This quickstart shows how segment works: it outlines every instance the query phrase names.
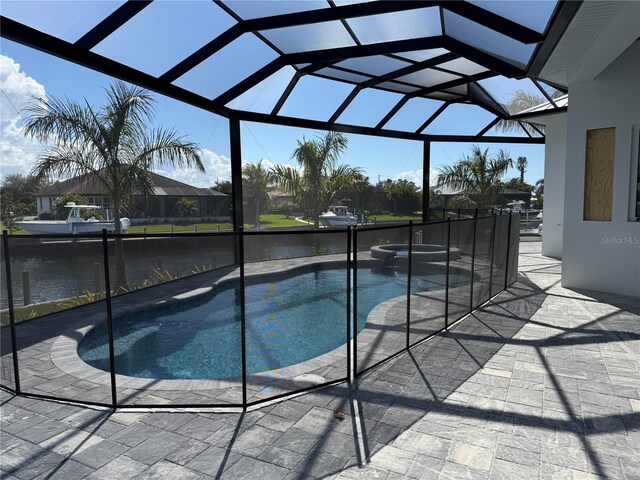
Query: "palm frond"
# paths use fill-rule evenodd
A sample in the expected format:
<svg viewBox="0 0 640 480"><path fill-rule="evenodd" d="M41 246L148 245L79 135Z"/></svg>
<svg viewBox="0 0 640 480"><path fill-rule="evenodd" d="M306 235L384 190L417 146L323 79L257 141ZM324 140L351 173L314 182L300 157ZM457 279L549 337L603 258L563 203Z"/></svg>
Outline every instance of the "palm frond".
<svg viewBox="0 0 640 480"><path fill-rule="evenodd" d="M298 198L301 188L301 176L299 171L293 167L282 165L275 165L271 170L273 177L274 183L282 188L291 195Z"/></svg>
<svg viewBox="0 0 640 480"><path fill-rule="evenodd" d="M195 168L201 172L205 171L200 155L200 150L197 144L187 141L172 130L157 129L144 135L143 140L122 144L120 153L131 163L145 165L150 169L167 166L183 168Z"/></svg>
<svg viewBox="0 0 640 480"><path fill-rule="evenodd" d="M513 92L509 101L505 106L508 112L512 115L541 104L545 102L544 98L532 92L520 89ZM516 132L524 130L531 135L538 135L538 132L527 122L519 122L514 120L504 119L499 121L496 125L497 130L505 133L510 132ZM544 131L544 127L540 125L535 125L538 130Z"/></svg>

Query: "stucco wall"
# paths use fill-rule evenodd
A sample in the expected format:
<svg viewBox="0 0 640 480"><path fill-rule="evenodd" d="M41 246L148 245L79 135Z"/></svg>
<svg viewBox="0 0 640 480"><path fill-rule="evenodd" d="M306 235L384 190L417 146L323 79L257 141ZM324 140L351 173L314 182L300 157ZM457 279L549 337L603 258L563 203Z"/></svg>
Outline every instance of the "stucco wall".
<svg viewBox="0 0 640 480"><path fill-rule="evenodd" d="M544 175L545 179L542 248L542 255L560 259L562 255L564 202L564 192L566 157L567 131L567 115L565 114L546 119L545 139L545 158Z"/></svg>
<svg viewBox="0 0 640 480"><path fill-rule="evenodd" d="M567 136L565 182L562 285L566 287L588 289L636 296L640 296L640 222L628 222L632 161L636 159L637 152L632 152L632 138L633 126L640 124L640 42L635 42L594 80L569 83L570 99L567 120ZM615 147L612 222L583 221L586 130L616 127Z"/></svg>

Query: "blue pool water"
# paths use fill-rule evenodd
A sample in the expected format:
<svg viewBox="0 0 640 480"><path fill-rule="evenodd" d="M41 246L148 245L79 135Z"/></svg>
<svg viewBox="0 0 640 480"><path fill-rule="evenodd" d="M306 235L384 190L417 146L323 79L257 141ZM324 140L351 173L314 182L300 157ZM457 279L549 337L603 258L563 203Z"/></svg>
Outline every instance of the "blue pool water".
<svg viewBox="0 0 640 480"><path fill-rule="evenodd" d="M237 282L230 282L215 289L209 294L191 302L160 307L114 318L115 360L116 373L134 377L164 379L215 379L241 376L241 345L240 296ZM246 345L248 374L281 368L316 357L344 345L346 341L346 278L344 270L319 270L246 286ZM369 270L358 270L358 331L364 328L367 316L374 307L385 300L406 294L406 276L383 275ZM86 363L103 370L109 370L106 324L101 324L89 332L79 344L78 353ZM427 282L435 289L444 286L444 275L429 275L416 282L423 291ZM465 278L455 278L452 283L465 282Z"/></svg>

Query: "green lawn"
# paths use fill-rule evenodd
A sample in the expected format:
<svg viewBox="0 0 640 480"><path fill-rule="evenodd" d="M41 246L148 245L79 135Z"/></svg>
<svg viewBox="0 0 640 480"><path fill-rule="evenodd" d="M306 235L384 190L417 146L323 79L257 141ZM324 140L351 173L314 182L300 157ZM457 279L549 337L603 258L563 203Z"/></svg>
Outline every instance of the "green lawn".
<svg viewBox="0 0 640 480"><path fill-rule="evenodd" d="M272 214L270 215L261 215L261 227L266 228L292 227L305 225L304 223L296 221L293 217L289 217L279 214ZM221 231L228 231L233 229L232 223L199 223L195 224L191 223L187 225L174 225L174 233L185 232L194 232L194 226L197 225L198 232L215 232L219 224ZM171 230L171 224L164 223L162 224L156 224L146 225L146 233L169 233ZM144 233L144 225L136 225L129 228L129 233L136 234ZM245 224L245 228L252 228L254 224Z"/></svg>
<svg viewBox="0 0 640 480"><path fill-rule="evenodd" d="M273 228L282 227L297 227L306 225L305 223L298 221L292 216L287 217L286 215L280 214L271 214L269 215L261 215L261 227Z"/></svg>
<svg viewBox="0 0 640 480"><path fill-rule="evenodd" d="M197 225L198 232L216 232L218 224L221 231L233 229L232 224L226 222L224 223L199 223L195 224L193 223L185 225L173 225L175 233L184 232L194 232L194 226ZM138 225L133 225L130 227L128 232L132 234L140 234L145 233L145 226L146 228L146 233L170 233L172 224L167 223L160 224Z"/></svg>
<svg viewBox="0 0 640 480"><path fill-rule="evenodd" d="M28 235L28 231L27 233L24 229L17 227L11 232L11 234L16 235ZM0 232L4 231L6 227L4 225L1 221L0 223Z"/></svg>
<svg viewBox="0 0 640 480"><path fill-rule="evenodd" d="M385 215L370 215L368 218L369 221L373 221L374 219L377 221L407 221L412 220L417 221L421 221L422 217L419 215L392 215L389 214Z"/></svg>
<svg viewBox="0 0 640 480"><path fill-rule="evenodd" d="M271 214L267 215L261 215L261 221L260 223L262 228L299 227L307 225L303 222L299 222L292 216L287 217L285 214ZM173 225L173 229L174 233L187 232L194 232L194 226L197 226L198 232L216 232L219 225L221 231L228 231L233 230L233 225L228 222L221 223L213 222L207 223L190 223L186 225ZM129 228L129 233L134 234L142 234L146 232L150 234L157 233L170 233L172 224L168 223L159 223L161 224L133 225ZM28 235L28 232L22 229L13 230L14 235ZM253 228L254 224L245 224L245 228ZM0 224L0 232L3 228L1 222Z"/></svg>

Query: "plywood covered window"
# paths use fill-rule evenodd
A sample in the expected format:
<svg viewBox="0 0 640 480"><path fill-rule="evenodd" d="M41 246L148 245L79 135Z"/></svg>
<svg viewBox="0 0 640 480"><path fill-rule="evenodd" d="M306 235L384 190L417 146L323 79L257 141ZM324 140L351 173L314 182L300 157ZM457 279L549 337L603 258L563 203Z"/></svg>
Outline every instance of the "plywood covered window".
<svg viewBox="0 0 640 480"><path fill-rule="evenodd" d="M587 131L586 142L585 184L584 195L584 211L583 220L588 221L612 221L614 159L615 153L615 127Z"/></svg>

